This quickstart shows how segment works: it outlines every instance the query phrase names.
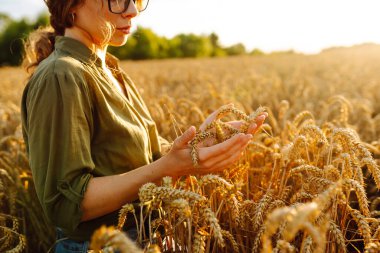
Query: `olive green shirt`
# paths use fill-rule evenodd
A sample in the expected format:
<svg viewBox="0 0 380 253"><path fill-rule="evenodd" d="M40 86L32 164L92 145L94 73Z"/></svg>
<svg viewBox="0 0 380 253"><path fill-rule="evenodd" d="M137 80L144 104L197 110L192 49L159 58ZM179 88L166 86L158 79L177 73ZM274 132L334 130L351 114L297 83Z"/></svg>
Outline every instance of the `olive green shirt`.
<svg viewBox="0 0 380 253"><path fill-rule="evenodd" d="M40 64L28 82L23 93L21 106L23 134L38 197L45 214L53 224L62 229L65 235L74 240L89 240L94 230L103 224L116 225L118 218L118 210L107 215L85 222L80 222L82 214L80 206L89 181L92 177L96 177L120 174L150 163L161 156L160 140L165 141L159 137L155 124L138 91L131 80L118 66L116 58L108 54L106 61L114 76L125 90L127 97L111 82L103 70L101 61L92 51L79 41L66 37L57 36L53 53Z"/></svg>

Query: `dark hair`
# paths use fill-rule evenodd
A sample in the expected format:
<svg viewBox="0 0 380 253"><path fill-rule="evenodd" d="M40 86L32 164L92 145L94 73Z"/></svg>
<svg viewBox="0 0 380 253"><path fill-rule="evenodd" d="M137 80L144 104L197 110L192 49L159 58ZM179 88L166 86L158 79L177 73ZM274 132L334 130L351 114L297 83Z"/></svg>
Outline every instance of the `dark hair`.
<svg viewBox="0 0 380 253"><path fill-rule="evenodd" d="M54 49L55 39L56 35L64 35L65 29L73 26L74 17L70 11L77 6L84 3L85 0L44 0L49 10L50 14L50 23L51 27L41 28L31 33L27 39L24 44L25 56L24 55L23 65L28 71L39 65L39 63L50 55Z"/></svg>

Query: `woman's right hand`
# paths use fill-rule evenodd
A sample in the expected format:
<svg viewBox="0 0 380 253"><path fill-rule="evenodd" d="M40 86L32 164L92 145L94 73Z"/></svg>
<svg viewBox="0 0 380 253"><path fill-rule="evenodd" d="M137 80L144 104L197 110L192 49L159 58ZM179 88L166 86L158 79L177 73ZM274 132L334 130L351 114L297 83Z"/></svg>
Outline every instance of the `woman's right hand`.
<svg viewBox="0 0 380 253"><path fill-rule="evenodd" d="M240 133L223 142L210 147L199 147L199 167L194 168L191 157L189 143L194 137L196 133L196 129L193 125L174 141L172 148L166 155L170 162L169 171L169 176L176 177L192 174L207 174L219 172L229 167L241 157L242 153L252 138L252 134L246 134Z"/></svg>

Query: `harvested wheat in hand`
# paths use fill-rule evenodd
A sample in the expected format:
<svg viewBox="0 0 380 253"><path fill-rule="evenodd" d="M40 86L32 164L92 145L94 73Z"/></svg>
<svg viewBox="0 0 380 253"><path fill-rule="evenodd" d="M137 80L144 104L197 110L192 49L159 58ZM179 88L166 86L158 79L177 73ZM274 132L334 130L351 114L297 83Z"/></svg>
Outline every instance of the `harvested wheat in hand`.
<svg viewBox="0 0 380 253"><path fill-rule="evenodd" d="M214 141L214 143L220 143L225 141L229 139L235 135L239 133L247 133L249 127L252 123L256 122L256 118L264 112L265 112L265 108L260 106L256 111L248 115L236 108L227 104L226 106L222 107L217 115L213 121L206 127L204 131L198 130L194 138L190 143L191 153L192 160L194 168L198 168L199 164L199 155L198 144L206 140L206 139L210 139ZM233 114L238 120L242 120L243 124L241 125L240 129L235 128L229 124L225 122L221 121L221 119L229 114Z"/></svg>

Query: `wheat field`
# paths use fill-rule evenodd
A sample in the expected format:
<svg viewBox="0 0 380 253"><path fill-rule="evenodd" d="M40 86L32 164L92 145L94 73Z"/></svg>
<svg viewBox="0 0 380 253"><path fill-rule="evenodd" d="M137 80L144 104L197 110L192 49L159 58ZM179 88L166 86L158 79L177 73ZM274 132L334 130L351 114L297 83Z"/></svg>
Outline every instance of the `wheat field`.
<svg viewBox="0 0 380 253"><path fill-rule="evenodd" d="M194 175L174 181L165 177L160 185L149 183L140 188L138 204L125 203L113 227L101 227L94 235L91 242L93 251L112 252L242 252L380 252L380 171L379 167L380 151L380 79L380 47L373 45L364 45L346 49L333 49L317 55L279 54L255 57L245 56L222 58L121 62L121 67L131 76L148 106L162 136L171 141L191 125L199 126L210 113L221 106L233 102L234 108L221 115L212 125L217 131L212 134L198 133L198 139L191 144L196 158L196 144L210 138L218 143L245 129L231 129L223 123L234 118L249 122L258 108L267 112L269 117L246 149L243 158L219 175ZM54 229L43 216L36 196L20 129L19 104L27 74L20 68L0 68L0 242L0 252L47 252L54 242ZM137 224L138 242L131 242L121 231L127 217L133 217Z"/></svg>

